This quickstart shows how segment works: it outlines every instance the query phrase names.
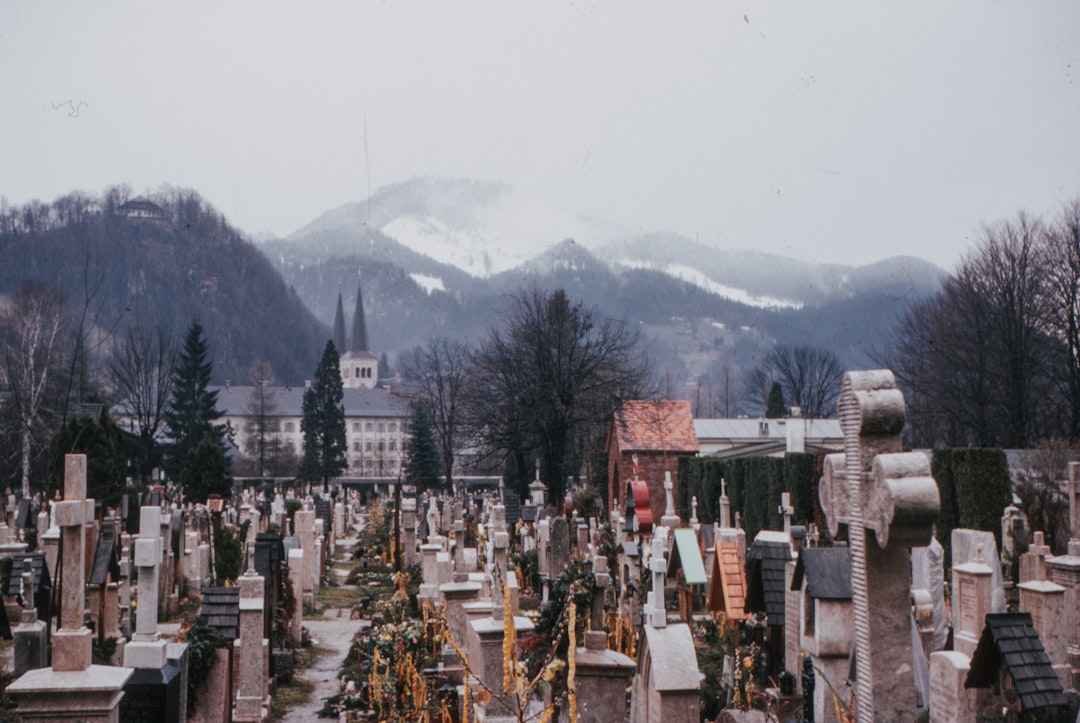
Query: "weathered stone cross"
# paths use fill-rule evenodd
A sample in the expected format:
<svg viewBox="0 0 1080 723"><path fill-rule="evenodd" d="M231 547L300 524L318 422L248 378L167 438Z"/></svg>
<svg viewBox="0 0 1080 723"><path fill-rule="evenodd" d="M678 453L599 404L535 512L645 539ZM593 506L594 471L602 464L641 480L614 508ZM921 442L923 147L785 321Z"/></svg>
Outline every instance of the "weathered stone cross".
<svg viewBox="0 0 1080 723"><path fill-rule="evenodd" d="M833 536L846 532L851 550L851 573L855 620L857 717L861 722L913 720L916 709L911 632L910 547L929 545L940 504L937 485L931 476L928 457L917 453L903 453L900 435L904 421L904 399L889 370L847 372L838 403L840 420L845 439L845 452L827 457L819 498ZM867 544L867 530L872 532L877 544Z"/></svg>

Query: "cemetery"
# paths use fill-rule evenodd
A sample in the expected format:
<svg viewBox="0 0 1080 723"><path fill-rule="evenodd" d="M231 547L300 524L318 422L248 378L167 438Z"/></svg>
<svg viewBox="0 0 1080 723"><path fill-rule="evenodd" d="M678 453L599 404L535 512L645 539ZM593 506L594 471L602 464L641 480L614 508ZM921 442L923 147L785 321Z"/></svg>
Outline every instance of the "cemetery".
<svg viewBox="0 0 1080 723"><path fill-rule="evenodd" d="M635 442L632 415L621 418L609 510L583 495L550 501L539 468L526 496L499 487L421 493L400 484L382 484L364 493L332 482L326 493L285 486L238 487L231 498L180 504L156 487L112 510L87 499L86 455L67 455L61 496L35 507L7 498L0 533L4 678L3 721L254 721L323 718L342 721L731 721L1077 721L1080 683L1080 464L1069 465L1070 539L1056 550L1006 494L991 499L989 523L972 519L966 472L984 464L977 455L948 460L903 448L904 400L889 371L847 372L838 404L844 452L727 459L695 456L685 435L652 434L648 443ZM679 441L667 459L656 448L665 437Z"/></svg>

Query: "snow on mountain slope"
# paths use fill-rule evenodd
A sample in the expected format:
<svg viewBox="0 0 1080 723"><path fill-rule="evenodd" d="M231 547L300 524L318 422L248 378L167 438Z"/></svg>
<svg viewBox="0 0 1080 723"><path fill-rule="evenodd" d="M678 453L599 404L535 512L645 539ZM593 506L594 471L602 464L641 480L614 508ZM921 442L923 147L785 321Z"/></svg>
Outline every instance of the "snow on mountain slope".
<svg viewBox="0 0 1080 723"><path fill-rule="evenodd" d="M618 232L614 228L570 213L535 195L503 187L499 193L486 193L471 199L457 196L451 213L446 213L444 199L436 197L429 203L413 204L411 208L390 218L379 230L415 251L479 277L491 276L520 266L544 250L570 237L587 247L599 245ZM419 185L421 190L430 186L429 181Z"/></svg>
<svg viewBox="0 0 1080 723"><path fill-rule="evenodd" d="M731 300L757 308L782 308L799 309L805 305L801 302L751 294L745 290L715 282L699 270L688 266L677 264L658 265L651 262L638 259L621 259L618 265L630 268L640 268L656 270L692 284L706 291Z"/></svg>

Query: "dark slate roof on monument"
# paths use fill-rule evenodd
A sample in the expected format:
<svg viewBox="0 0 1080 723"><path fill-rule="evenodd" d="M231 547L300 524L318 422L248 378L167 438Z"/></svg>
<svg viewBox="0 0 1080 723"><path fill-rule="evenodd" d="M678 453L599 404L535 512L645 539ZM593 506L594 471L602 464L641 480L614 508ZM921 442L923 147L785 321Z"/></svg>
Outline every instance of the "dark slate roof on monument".
<svg viewBox="0 0 1080 723"><path fill-rule="evenodd" d="M699 452L699 446L695 432L692 410L687 400L627 400L615 412L613 426L621 451L658 451Z"/></svg>
<svg viewBox="0 0 1080 723"><path fill-rule="evenodd" d="M1020 699L1022 711L1063 706L1067 704L1062 687L1035 629L1029 613L994 613L986 615L986 624L971 660L971 665L964 688L988 688L997 684L1000 678L998 672L999 666L1004 666Z"/></svg>
<svg viewBox="0 0 1080 723"><path fill-rule="evenodd" d="M51 583L44 552L37 553L17 553L11 556L12 564L6 584L5 595L12 596L20 594L22 587L22 577L24 566L28 565L32 573L32 583L35 592L41 590L43 585L45 590L51 590Z"/></svg>
<svg viewBox="0 0 1080 723"><path fill-rule="evenodd" d="M846 547L816 548L802 547L797 561L791 586L791 590L800 590L805 575L807 582L807 594L811 599L852 600L850 549Z"/></svg>
<svg viewBox="0 0 1080 723"><path fill-rule="evenodd" d="M347 417L409 417L408 404L406 400L383 389L345 388L343 392L343 404ZM213 387L218 393L218 408L224 411L226 416L250 416L248 410L251 404L253 387L231 385L222 387ZM302 403L305 387L270 387L274 407L274 411L266 416L293 417L302 417Z"/></svg>
<svg viewBox="0 0 1080 723"><path fill-rule="evenodd" d="M765 612L770 626L783 626L785 622L785 565L791 558L791 547L784 533L762 531L756 538L746 554L747 574L747 595L745 605L745 612Z"/></svg>
<svg viewBox="0 0 1080 723"><path fill-rule="evenodd" d="M202 589L202 602L197 621L214 629L225 639L231 641L239 638L239 587L210 587Z"/></svg>

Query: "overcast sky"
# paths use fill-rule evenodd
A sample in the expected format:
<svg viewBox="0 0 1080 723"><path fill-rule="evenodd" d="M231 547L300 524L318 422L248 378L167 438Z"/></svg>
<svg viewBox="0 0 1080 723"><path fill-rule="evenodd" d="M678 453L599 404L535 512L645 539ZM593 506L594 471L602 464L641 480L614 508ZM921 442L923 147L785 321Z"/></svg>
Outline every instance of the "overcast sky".
<svg viewBox="0 0 1080 723"><path fill-rule="evenodd" d="M333 207L359 200L384 185L423 175L503 181L544 195L562 206L636 229L676 231L710 244L765 250L811 260L865 262L911 253L950 267L968 249L983 225L1025 210L1045 217L1080 193L1080 2L702 2L314 2L40 2L0 1L0 193L13 204L126 182L141 193L166 183L195 189L245 232L287 234Z"/></svg>

